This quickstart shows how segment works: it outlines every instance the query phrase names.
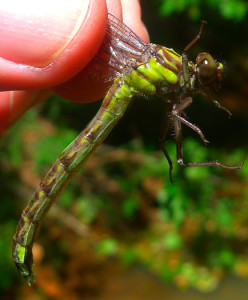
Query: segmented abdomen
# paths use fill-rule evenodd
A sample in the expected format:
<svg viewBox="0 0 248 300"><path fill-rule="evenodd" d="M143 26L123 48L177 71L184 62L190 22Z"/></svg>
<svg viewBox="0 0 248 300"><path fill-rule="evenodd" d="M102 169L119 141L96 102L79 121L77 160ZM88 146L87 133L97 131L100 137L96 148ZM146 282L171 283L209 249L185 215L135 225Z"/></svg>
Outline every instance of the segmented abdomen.
<svg viewBox="0 0 248 300"><path fill-rule="evenodd" d="M116 79L106 96L97 114L84 130L78 136L64 151L58 158L53 166L41 182L39 186L26 207L23 211L15 234L13 240L13 259L21 275L31 284L34 280L34 275L32 271L33 258L32 253L32 246L41 221L57 197L71 178L80 168L86 159L99 144L104 140L118 120L122 117L132 97L132 93L127 85L123 84L120 79Z"/></svg>

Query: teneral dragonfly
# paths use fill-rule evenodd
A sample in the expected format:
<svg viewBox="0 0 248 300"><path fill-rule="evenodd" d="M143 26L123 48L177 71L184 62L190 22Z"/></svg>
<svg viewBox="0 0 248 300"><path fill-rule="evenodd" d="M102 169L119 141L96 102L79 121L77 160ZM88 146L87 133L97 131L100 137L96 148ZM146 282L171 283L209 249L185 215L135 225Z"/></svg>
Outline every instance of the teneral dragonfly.
<svg viewBox="0 0 248 300"><path fill-rule="evenodd" d="M169 172L171 181L172 162L163 144L170 124L174 127L177 152L177 160L180 165L193 167L204 166L217 166L232 169L238 169L242 166L227 166L216 161L196 163L185 163L183 159L181 125L184 124L194 130L206 144L207 142L201 130L187 120L184 111L192 102L193 94L199 94L208 99L219 108L223 109L229 114L230 112L208 96L208 92L218 89L223 73L223 66L220 62L216 62L209 53L201 53L197 56L195 64L187 59L187 51L199 40L205 22L203 21L198 35L188 44L181 55L177 54L174 50L166 47L142 41L135 33L110 13L105 39L96 58L100 63L109 65L111 75L104 80L111 80L112 84L107 93L97 114L81 133L77 137L60 155L53 166L41 182L34 194L23 211L13 240L13 259L20 274L31 284L35 279L32 269L33 262L32 247L41 221L55 200L72 177L82 166L87 158L106 137L114 126L123 115L134 95L140 94L145 95L151 95L156 94L167 101L168 107L163 131L160 143L169 164Z"/></svg>

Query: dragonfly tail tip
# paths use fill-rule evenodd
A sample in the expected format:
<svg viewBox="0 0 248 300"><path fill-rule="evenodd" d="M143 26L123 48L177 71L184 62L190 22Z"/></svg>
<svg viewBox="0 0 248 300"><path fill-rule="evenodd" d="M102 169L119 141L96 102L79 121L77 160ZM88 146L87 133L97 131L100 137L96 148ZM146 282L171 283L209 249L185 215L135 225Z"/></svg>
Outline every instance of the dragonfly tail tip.
<svg viewBox="0 0 248 300"><path fill-rule="evenodd" d="M31 274L25 277L25 278L27 281L29 286L31 287L32 285L35 281L35 276L32 272Z"/></svg>

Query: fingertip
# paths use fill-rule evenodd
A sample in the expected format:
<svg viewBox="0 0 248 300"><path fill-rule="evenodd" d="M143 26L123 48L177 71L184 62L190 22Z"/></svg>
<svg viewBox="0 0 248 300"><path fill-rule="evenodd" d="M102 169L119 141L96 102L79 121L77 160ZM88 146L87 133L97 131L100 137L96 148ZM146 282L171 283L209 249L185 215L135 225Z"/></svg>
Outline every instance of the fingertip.
<svg viewBox="0 0 248 300"><path fill-rule="evenodd" d="M9 92L1 92L0 95L0 136L1 136L3 132L7 129L8 115L9 111L9 103L10 97Z"/></svg>
<svg viewBox="0 0 248 300"><path fill-rule="evenodd" d="M133 1L125 0L121 0L123 15L123 22L129 27L140 37L147 43L149 43L149 35L147 30L141 19L141 10L140 1L138 0L131 0Z"/></svg>
<svg viewBox="0 0 248 300"><path fill-rule="evenodd" d="M85 68L70 80L60 85L53 88L53 91L62 97L74 102L84 103L93 102L98 100L103 97L109 87L109 83L105 83L100 79L96 76L92 76L91 73L95 66L95 61L93 58ZM108 18L108 13L110 13L117 17L117 18L122 19L122 8L120 0L106 0L107 4L108 11L106 13L106 18ZM107 26L107 20L106 23Z"/></svg>
<svg viewBox="0 0 248 300"><path fill-rule="evenodd" d="M0 136L10 127L29 109L33 106L47 99L51 94L51 90L39 90L35 91L8 91L0 93Z"/></svg>

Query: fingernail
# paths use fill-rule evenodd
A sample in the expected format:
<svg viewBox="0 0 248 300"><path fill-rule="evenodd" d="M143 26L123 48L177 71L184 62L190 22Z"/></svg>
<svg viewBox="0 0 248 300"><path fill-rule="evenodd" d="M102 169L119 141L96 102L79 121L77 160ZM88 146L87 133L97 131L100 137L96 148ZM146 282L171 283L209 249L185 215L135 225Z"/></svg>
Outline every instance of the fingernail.
<svg viewBox="0 0 248 300"><path fill-rule="evenodd" d="M20 64L28 65L36 67L45 67L60 55L76 34L83 22L89 6L89 0L70 0L66 1L56 0L47 1L21 0L8 0L1 2L0 11L0 57L14 62Z"/></svg>

